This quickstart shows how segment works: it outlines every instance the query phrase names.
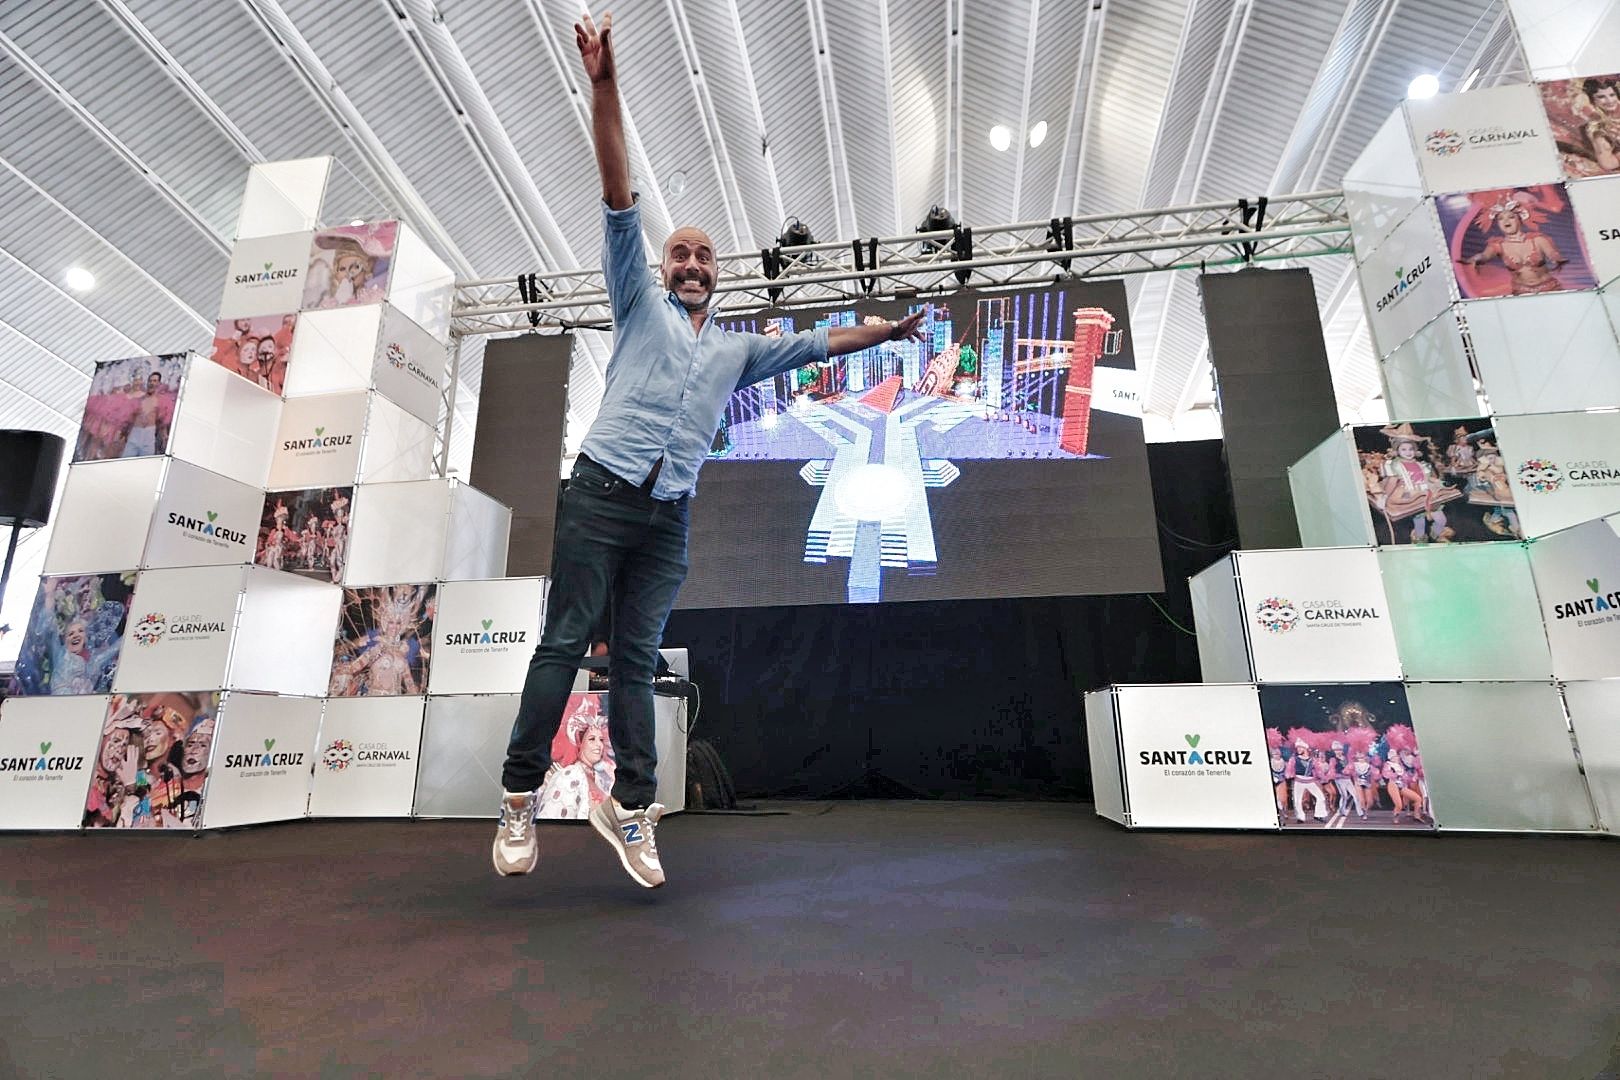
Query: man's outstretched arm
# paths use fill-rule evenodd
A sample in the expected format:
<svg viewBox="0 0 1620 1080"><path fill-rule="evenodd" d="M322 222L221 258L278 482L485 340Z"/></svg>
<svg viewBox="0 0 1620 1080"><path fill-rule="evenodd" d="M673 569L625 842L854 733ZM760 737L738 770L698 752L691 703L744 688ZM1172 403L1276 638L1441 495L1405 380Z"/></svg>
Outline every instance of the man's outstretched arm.
<svg viewBox="0 0 1620 1080"><path fill-rule="evenodd" d="M828 356L836 356L860 351L891 340L922 340L923 334L920 325L926 310L919 310L896 322L884 322L852 327L833 327L828 334Z"/></svg>
<svg viewBox="0 0 1620 1080"><path fill-rule="evenodd" d="M631 185L611 35L612 15L607 13L599 30L588 13L575 26L577 44L591 85L594 146L602 185L603 197L609 208L622 211L632 205Z"/></svg>

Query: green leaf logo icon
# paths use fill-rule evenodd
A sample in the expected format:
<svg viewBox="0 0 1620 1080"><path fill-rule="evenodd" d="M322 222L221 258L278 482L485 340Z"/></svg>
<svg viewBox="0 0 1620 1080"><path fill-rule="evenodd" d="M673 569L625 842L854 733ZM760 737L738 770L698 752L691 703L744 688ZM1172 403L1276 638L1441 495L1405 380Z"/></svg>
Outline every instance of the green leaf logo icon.
<svg viewBox="0 0 1620 1080"><path fill-rule="evenodd" d="M265 272L269 272L273 267L273 263L268 261L263 264Z"/></svg>
<svg viewBox="0 0 1620 1080"><path fill-rule="evenodd" d="M1585 582L1593 592L1596 593L1600 591L1599 580L1595 578L1593 579L1589 579Z"/></svg>
<svg viewBox="0 0 1620 1080"><path fill-rule="evenodd" d="M1191 734L1184 734L1184 738L1189 746L1196 749L1201 740L1201 735Z"/></svg>
<svg viewBox="0 0 1620 1080"><path fill-rule="evenodd" d="M275 744L276 740L273 738L266 738L264 741L264 745L267 752L271 750Z"/></svg>
<svg viewBox="0 0 1620 1080"><path fill-rule="evenodd" d="M208 520L212 523L217 520L217 512L211 510L206 512Z"/></svg>
<svg viewBox="0 0 1620 1080"><path fill-rule="evenodd" d="M49 751L53 744L52 742L40 742L40 752L42 756L46 755Z"/></svg>
<svg viewBox="0 0 1620 1080"><path fill-rule="evenodd" d="M316 427L315 432L316 436L319 437L324 433L325 427Z"/></svg>
<svg viewBox="0 0 1620 1080"><path fill-rule="evenodd" d="M487 631L492 624L493 620L489 619L483 619L482 622L483 629Z"/></svg>

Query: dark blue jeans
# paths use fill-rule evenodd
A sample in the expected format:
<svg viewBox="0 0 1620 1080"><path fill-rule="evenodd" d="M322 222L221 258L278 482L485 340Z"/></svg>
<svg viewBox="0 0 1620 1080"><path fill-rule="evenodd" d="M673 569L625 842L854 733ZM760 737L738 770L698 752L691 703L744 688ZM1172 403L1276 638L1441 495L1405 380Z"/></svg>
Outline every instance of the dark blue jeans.
<svg viewBox="0 0 1620 1080"><path fill-rule="evenodd" d="M580 662L604 613L611 618L609 673L609 734L616 760L613 796L626 808L643 808L655 800L656 760L653 681L664 626L687 571L688 498L661 502L582 455L576 462L559 514L544 630L529 667L503 770L503 787L510 792L537 790L550 763L550 745L563 715Z"/></svg>

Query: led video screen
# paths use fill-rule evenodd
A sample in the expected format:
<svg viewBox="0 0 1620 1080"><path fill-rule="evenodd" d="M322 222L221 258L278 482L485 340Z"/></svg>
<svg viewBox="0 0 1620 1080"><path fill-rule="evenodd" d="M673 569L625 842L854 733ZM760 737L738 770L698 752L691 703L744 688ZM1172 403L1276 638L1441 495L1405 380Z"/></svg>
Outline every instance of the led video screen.
<svg viewBox="0 0 1620 1080"><path fill-rule="evenodd" d="M796 309L717 319L725 329L774 335L898 318L922 308L924 340L892 342L789 372L740 390L731 397L691 505L690 572L677 605L686 608L1117 593L1161 590L1162 578L1124 286L1117 281L995 292L965 290L924 300L867 302L831 309Z"/></svg>

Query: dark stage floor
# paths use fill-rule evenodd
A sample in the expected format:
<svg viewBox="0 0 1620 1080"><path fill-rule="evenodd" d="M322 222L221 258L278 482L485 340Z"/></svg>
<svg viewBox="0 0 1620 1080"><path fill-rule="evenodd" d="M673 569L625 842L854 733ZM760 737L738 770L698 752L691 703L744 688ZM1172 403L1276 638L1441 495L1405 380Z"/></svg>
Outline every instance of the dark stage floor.
<svg viewBox="0 0 1620 1080"><path fill-rule="evenodd" d="M585 827L551 826L539 876L501 881L489 871L489 822L303 823L194 840L162 835L0 836L0 913L7 971L0 992L0 1076L526 1076L831 1077L1593 1077L1620 1066L1620 844L1578 838L1436 837L1393 834L1129 835L1093 818L1089 806L962 803L779 804L785 815L673 817L659 834L672 885L653 893L633 886L603 843Z"/></svg>

